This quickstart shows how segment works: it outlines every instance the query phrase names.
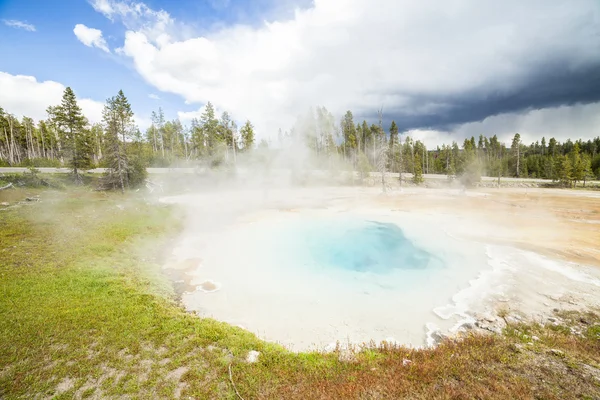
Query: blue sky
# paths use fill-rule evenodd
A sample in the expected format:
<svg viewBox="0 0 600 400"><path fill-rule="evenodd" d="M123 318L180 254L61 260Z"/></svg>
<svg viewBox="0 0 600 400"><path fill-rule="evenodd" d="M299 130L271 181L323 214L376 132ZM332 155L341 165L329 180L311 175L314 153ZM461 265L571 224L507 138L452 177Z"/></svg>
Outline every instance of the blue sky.
<svg viewBox="0 0 600 400"><path fill-rule="evenodd" d="M368 0L0 0L0 106L15 114L43 118L45 108L58 100L57 92L70 85L91 113L98 116L103 102L122 89L128 97L141 125L147 125L152 110L162 107L168 119L180 117L184 123L201 114L203 105L210 100L220 112L227 109L240 124L249 118L255 125L258 137L273 137L280 128L289 130L297 116L316 106L325 106L338 118L351 109L358 120L376 122L378 109L383 108L386 127L394 119L403 132L432 145L483 133L509 139L518 131L525 140L542 137L594 137L600 132L600 0L506 0L502 2L417 0L378 0L376 7ZM24 24L32 24L36 31L27 30ZM151 93L160 96L160 101L150 98ZM81 23L80 35L73 28Z"/></svg>
<svg viewBox="0 0 600 400"><path fill-rule="evenodd" d="M186 105L181 96L168 93L161 93L155 88L145 82L131 66L129 61L113 54L107 54L97 49L84 46L73 33L74 26L79 23L102 30L111 49L122 45L125 30L122 25L112 22L99 13L85 0L0 0L0 19L24 21L35 26L36 31L32 32L0 24L0 70L15 75L34 75L38 81L52 80L73 88L79 97L89 98L100 101L112 96L122 89L128 97L136 112L142 116L149 118L151 111L162 107L169 118L176 118L176 111L191 111L199 106ZM201 2L187 1L178 2L178 7L168 10L184 15L186 10L194 10L198 13L204 13L210 18L213 12L210 6L199 6ZM169 1L148 1L147 4L160 8L162 2L170 5ZM161 100L153 100L148 97L152 93L157 94Z"/></svg>
<svg viewBox="0 0 600 400"><path fill-rule="evenodd" d="M73 33L74 25L81 23L89 27L101 30L111 50L123 45L125 27L116 21L111 21L99 12L86 0L0 0L0 19L21 21L34 26L35 32L0 24L0 71L15 75L30 75L41 81L52 80L74 88L78 97L102 101L115 94L121 89L125 92L138 115L149 119L152 110L162 107L168 118L176 118L178 111L196 111L201 103L187 105L183 96L160 91L146 82L133 68L130 60L112 53L108 54L96 48L84 46ZM146 0L144 4L155 10L166 9L173 18L190 25L199 34L234 23L259 24L270 17L274 11L286 10L288 15L293 15L291 7L274 6L272 0L249 1L245 0L188 0L170 1ZM150 94L159 95L159 100L149 98Z"/></svg>

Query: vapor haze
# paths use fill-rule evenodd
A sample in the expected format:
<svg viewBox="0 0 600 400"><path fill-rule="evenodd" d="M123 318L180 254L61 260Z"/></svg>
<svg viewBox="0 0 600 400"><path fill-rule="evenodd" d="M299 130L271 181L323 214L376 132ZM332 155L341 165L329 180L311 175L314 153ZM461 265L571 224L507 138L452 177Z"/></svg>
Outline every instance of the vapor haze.
<svg viewBox="0 0 600 400"><path fill-rule="evenodd" d="M513 126L529 111L564 106L578 107L600 101L600 3L593 0L579 0L572 2L531 0L496 3L459 0L442 2L381 0L376 4L366 0L317 0L310 6L297 10L292 18L273 19L257 26L237 24L218 28L200 35L171 16L167 10L155 11L140 3L123 3L110 0L97 0L92 3L97 11L114 20L120 19L127 29L120 53L131 59L139 75L159 90L179 94L189 103L213 102L218 108L228 110L238 119L251 119L258 128L258 135L267 136L291 125L295 116L310 106L323 105L338 115L350 108L358 118L372 119L383 105L387 121L395 119L401 131L416 129L459 134L469 129L460 126L501 114L511 117L508 125ZM580 131L572 134L586 137L597 133L590 122L579 121Z"/></svg>

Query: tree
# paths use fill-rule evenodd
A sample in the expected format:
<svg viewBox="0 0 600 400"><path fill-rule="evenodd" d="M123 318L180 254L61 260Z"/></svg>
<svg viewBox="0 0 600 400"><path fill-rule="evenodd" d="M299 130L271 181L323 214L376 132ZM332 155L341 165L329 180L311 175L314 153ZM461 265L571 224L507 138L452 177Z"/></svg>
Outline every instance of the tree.
<svg viewBox="0 0 600 400"><path fill-rule="evenodd" d="M420 152L416 152L414 158L414 168L413 181L415 184L419 184L423 182L423 172L421 162L421 157L419 153Z"/></svg>
<svg viewBox="0 0 600 400"><path fill-rule="evenodd" d="M585 167L582 160L580 153L580 145L576 142L573 147L569 154L570 159L572 168L572 179L574 180L575 184L580 181L584 180L584 175Z"/></svg>
<svg viewBox="0 0 600 400"><path fill-rule="evenodd" d="M344 139L344 148L345 154L350 154L353 150L357 148L356 126L354 124L353 119L353 115L351 111L347 111L342 120L341 125L342 134Z"/></svg>
<svg viewBox="0 0 600 400"><path fill-rule="evenodd" d="M123 147L125 144L125 133L122 134L123 129L122 124L127 118L132 118L129 114L130 110L123 108L123 100L116 96L107 99L103 111L103 121L107 146L107 154L106 154L108 169L106 174L105 181L114 188L119 187L124 194L125 187L127 161ZM122 143L120 138L121 134L123 138ZM119 94L123 93L120 90Z"/></svg>
<svg viewBox="0 0 600 400"><path fill-rule="evenodd" d="M520 134L516 133L513 138L512 144L511 147L511 151L513 155L513 161L515 168L515 175L518 179L520 177L521 161L521 143Z"/></svg>
<svg viewBox="0 0 600 400"><path fill-rule="evenodd" d="M586 180L593 178L594 176L591 166L591 158L589 154L584 154L582 157L581 163L582 167L582 175L583 185L585 188L586 184Z"/></svg>
<svg viewBox="0 0 600 400"><path fill-rule="evenodd" d="M191 122L191 144L196 157L200 158L204 156L206 152L206 137L201 125L198 119L194 118Z"/></svg>
<svg viewBox="0 0 600 400"><path fill-rule="evenodd" d="M71 88L67 87L64 92L61 104L54 108L54 122L57 126L61 134L64 144L63 148L76 183L81 185L82 181L80 171L90 167L91 163L91 145L88 132L86 129L87 121L77 103L75 95Z"/></svg>
<svg viewBox="0 0 600 400"><path fill-rule="evenodd" d="M389 132L390 136L389 143L390 155L389 155L391 162L391 170L394 171L396 170L395 165L396 152L397 148L396 144L398 140L398 128L395 122L396 121L392 121Z"/></svg>
<svg viewBox="0 0 600 400"><path fill-rule="evenodd" d="M215 115L215 110L210 100L206 105L203 113L200 118L200 123L206 140L208 153L209 155L213 155L215 153L219 143L224 142L223 138L219 133L219 122Z"/></svg>
<svg viewBox="0 0 600 400"><path fill-rule="evenodd" d="M242 139L243 151L247 152L253 149L255 141L254 129L253 126L248 119L243 126L240 131L241 139Z"/></svg>
<svg viewBox="0 0 600 400"><path fill-rule="evenodd" d="M230 145L232 150L234 163L236 162L236 152L237 144L235 136L235 129L237 129L228 112L224 111L219 122L218 128L219 132L219 136L224 140L226 146L227 152L227 157L229 157L229 151Z"/></svg>
<svg viewBox="0 0 600 400"><path fill-rule="evenodd" d="M568 156L561 155L556 157L556 163L557 165L555 169L556 175L555 180L559 180L563 186L571 186L573 179L573 170L571 160Z"/></svg>

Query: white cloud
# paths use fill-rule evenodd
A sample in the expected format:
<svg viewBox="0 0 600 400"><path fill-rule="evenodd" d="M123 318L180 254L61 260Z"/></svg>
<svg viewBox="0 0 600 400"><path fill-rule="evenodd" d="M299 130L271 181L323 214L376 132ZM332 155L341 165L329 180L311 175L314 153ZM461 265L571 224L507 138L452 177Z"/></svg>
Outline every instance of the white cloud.
<svg viewBox="0 0 600 400"><path fill-rule="evenodd" d="M53 81L48 81L38 82L34 76L14 75L0 71L0 105L5 111L20 117L24 115L32 118L38 120L47 118L46 110L48 106L58 105L61 101L65 86L60 83ZM85 116L93 123L101 121L102 113L103 103L94 100L82 98L77 100Z"/></svg>
<svg viewBox="0 0 600 400"><path fill-rule="evenodd" d="M16 20L8 20L2 19L3 23L8 26L33 32L37 31L36 30L35 26L31 24L22 21Z"/></svg>
<svg viewBox="0 0 600 400"><path fill-rule="evenodd" d="M569 3L540 0L512 0L482 3L475 0L450 0L442 2L431 0L379 0L375 6L371 0L315 0L310 8L297 11L292 19L264 23L257 27L238 25L220 28L202 36L178 35L180 24L164 11L152 10L142 3L92 0L94 8L109 18L122 20L127 29L121 53L130 58L139 74L159 90L181 95L187 103L213 102L216 107L230 111L237 120L250 119L255 125L259 136L267 136L291 125L296 115L315 105L324 105L339 117L347 109L353 110L357 118L373 115L379 107L408 116L451 112L451 100L467 95L483 98L510 93L527 82L550 60L560 60L574 70L598 62L600 58L597 48L600 28L591 17L600 13L600 4L595 0L575 0Z"/></svg>
<svg viewBox="0 0 600 400"><path fill-rule="evenodd" d="M103 39L102 31L94 28L90 28L82 24L77 24L73 30L74 33L80 42L89 47L96 47L110 54L110 51L104 38Z"/></svg>
<svg viewBox="0 0 600 400"><path fill-rule="evenodd" d="M152 93L148 95L149 98L155 100L160 100L160 97L157 95L153 93Z"/></svg>

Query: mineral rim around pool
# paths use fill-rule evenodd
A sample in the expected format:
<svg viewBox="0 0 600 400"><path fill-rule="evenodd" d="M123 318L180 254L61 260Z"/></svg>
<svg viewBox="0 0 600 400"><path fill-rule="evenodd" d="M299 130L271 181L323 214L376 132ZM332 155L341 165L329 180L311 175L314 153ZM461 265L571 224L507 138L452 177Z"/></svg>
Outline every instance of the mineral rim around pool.
<svg viewBox="0 0 600 400"><path fill-rule="evenodd" d="M164 200L185 205L190 211L190 222L172 255L177 259L202 258L202 263L190 273L197 290L181 296L186 308L249 330L267 340L278 342L294 350L325 349L335 343L364 343L394 340L402 344L420 346L426 343L428 330L454 331L475 313L491 312L499 302L531 312L547 301L545 294L559 295L564 292L564 276L571 274L570 286L584 292L592 290L600 281L569 266L512 247L486 243L486 238L494 233L496 228L479 220L433 210L409 212L385 208L368 191L360 200L348 190L334 189L324 193L317 191L271 192L269 199L259 196L245 195L243 205L228 197L213 195L175 197ZM206 211L215 204L219 204L226 215ZM526 292L528 287L536 287L537 293Z"/></svg>

